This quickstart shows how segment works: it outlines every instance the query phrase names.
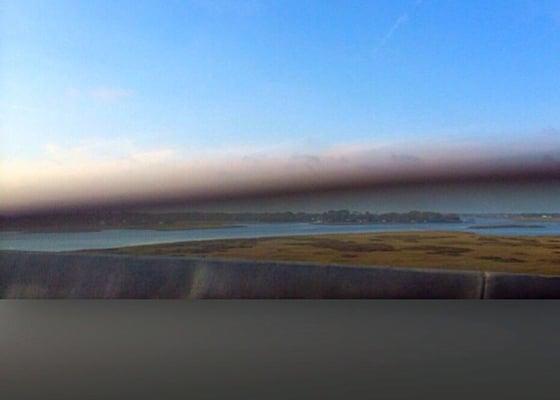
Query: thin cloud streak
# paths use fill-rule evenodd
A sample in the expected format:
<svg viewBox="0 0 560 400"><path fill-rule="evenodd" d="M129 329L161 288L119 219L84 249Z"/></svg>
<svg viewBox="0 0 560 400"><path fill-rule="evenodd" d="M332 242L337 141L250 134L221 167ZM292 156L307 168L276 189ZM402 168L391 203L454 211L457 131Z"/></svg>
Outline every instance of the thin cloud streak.
<svg viewBox="0 0 560 400"><path fill-rule="evenodd" d="M381 39L378 45L374 49L373 53L376 54L383 48L384 48L396 32L404 25L410 21L412 14L423 4L423 0L416 0L414 4L413 9L402 14L396 18L396 19L389 29Z"/></svg>
<svg viewBox="0 0 560 400"><path fill-rule="evenodd" d="M87 98L107 103L111 103L125 99L133 96L134 92L131 90L119 87L103 86L98 86L88 89L82 89L75 87L69 87L65 89L64 93L67 98L74 99Z"/></svg>
<svg viewBox="0 0 560 400"><path fill-rule="evenodd" d="M92 98L104 101L111 102L130 97L133 95L132 91L120 88L106 87L99 87L92 89L89 94Z"/></svg>

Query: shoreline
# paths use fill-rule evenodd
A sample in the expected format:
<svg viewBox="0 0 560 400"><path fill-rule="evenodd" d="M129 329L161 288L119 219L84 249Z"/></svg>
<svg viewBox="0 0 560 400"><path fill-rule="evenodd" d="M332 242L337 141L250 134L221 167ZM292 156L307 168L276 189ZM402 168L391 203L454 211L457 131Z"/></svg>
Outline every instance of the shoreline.
<svg viewBox="0 0 560 400"><path fill-rule="evenodd" d="M492 225L473 225L468 227L468 229L482 230L485 229L507 229L512 228L512 229L516 228L535 229L541 229L547 227L544 225L539 225L531 224L527 225L523 224L496 224Z"/></svg>

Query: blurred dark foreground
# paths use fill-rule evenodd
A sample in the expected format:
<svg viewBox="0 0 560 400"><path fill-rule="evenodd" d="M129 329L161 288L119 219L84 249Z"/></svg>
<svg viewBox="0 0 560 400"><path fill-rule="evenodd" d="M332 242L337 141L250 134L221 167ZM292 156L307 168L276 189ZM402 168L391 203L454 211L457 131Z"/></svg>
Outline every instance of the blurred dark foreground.
<svg viewBox="0 0 560 400"><path fill-rule="evenodd" d="M557 342L560 331L560 306L559 302L380 301L0 301L0 398L13 400L24 399L311 399L533 399L558 399L560 352Z"/></svg>

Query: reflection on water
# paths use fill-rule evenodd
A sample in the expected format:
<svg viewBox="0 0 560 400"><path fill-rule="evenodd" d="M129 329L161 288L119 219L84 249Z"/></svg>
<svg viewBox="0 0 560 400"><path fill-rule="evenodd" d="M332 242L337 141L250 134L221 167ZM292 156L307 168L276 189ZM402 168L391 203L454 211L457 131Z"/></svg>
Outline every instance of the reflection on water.
<svg viewBox="0 0 560 400"><path fill-rule="evenodd" d="M248 224L241 227L229 228L197 229L170 231L142 230L112 230L92 232L40 233L6 232L0 233L0 250L65 251L117 247L134 245L197 240L262 237L338 233L383 232L410 231L448 231L473 232L488 235L560 235L560 223L543 223L537 225L533 223L511 225L511 221L485 218L462 223L385 224L357 225L325 225L302 223ZM490 225L491 229L483 228ZM505 227L498 227L501 223Z"/></svg>

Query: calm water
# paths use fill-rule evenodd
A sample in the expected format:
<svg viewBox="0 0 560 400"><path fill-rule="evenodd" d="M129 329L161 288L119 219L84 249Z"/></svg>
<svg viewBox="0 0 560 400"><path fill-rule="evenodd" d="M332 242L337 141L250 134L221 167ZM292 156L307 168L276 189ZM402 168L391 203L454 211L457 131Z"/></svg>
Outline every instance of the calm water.
<svg viewBox="0 0 560 400"><path fill-rule="evenodd" d="M560 223L528 223L521 227L482 229L473 228L473 225L511 224L511 221L485 218L463 223L404 224L342 225L322 225L299 223L249 224L241 227L231 228L200 229L169 231L141 230L111 230L92 232L44 233L0 232L0 250L64 251L105 248L146 244L215 239L263 237L339 233L414 231L457 231L499 235L560 235Z"/></svg>

